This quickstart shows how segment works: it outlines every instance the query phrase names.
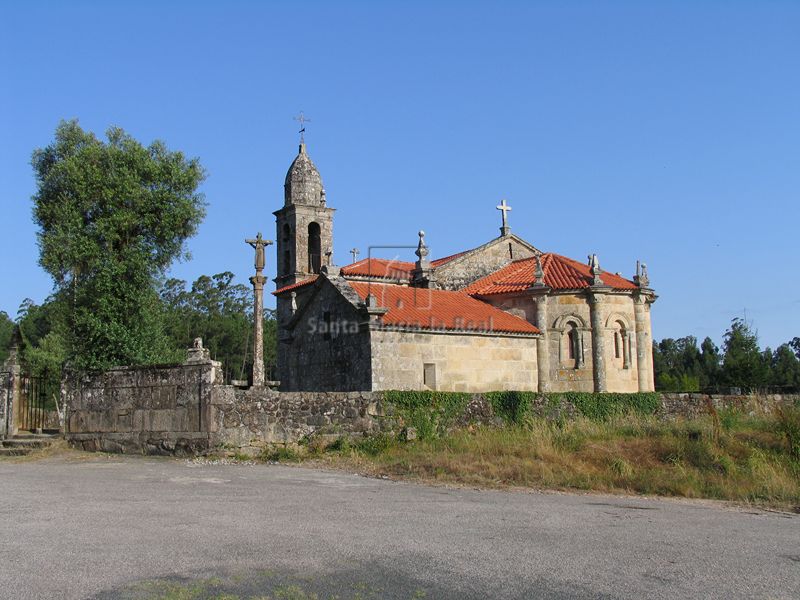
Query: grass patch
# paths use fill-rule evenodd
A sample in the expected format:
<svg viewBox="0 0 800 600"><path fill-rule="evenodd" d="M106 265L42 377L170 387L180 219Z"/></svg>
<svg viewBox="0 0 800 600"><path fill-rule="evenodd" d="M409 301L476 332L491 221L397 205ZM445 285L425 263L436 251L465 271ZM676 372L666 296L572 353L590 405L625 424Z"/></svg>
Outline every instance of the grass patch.
<svg viewBox="0 0 800 600"><path fill-rule="evenodd" d="M602 419L584 417L558 422L528 417L523 423L501 427L473 427L456 430L447 435L405 442L387 434L357 441L345 439L328 447L318 460L379 475L489 487L515 486L720 499L800 511L800 410L788 407L774 417L756 418L727 413L689 421L664 421L636 410L620 414L605 414ZM517 412L511 406L508 415Z"/></svg>
<svg viewBox="0 0 800 600"><path fill-rule="evenodd" d="M296 462L305 457L303 452L290 446L271 446L265 448L259 457L262 460L270 462Z"/></svg>

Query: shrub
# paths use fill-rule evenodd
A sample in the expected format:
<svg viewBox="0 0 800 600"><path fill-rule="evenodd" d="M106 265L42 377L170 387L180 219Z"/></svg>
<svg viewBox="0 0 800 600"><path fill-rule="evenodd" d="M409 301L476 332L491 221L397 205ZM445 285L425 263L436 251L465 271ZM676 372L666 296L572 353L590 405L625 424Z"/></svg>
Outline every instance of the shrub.
<svg viewBox="0 0 800 600"><path fill-rule="evenodd" d="M372 435L357 442L354 446L356 450L371 456L375 456L385 451L394 446L398 443L395 437L388 434L379 434L375 435Z"/></svg>
<svg viewBox="0 0 800 600"><path fill-rule="evenodd" d="M489 401L495 415L502 418L506 423L515 424L521 424L530 414L532 403L534 396L534 392L512 391L500 391L498 392L491 392L484 394L485 398Z"/></svg>
<svg viewBox="0 0 800 600"><path fill-rule="evenodd" d="M386 392L384 397L387 402L393 405L397 416L401 418L405 425L416 429L418 439L431 439L443 436L453 425L456 419L463 414L471 398L470 394L453 392L421 391L400 391L394 390Z"/></svg>
<svg viewBox="0 0 800 600"><path fill-rule="evenodd" d="M341 436L332 443L327 447L328 450L346 453L351 450L351 444L350 440L348 436Z"/></svg>
<svg viewBox="0 0 800 600"><path fill-rule="evenodd" d="M788 451L791 457L796 460L800 460L800 409L793 407L782 407L777 409L777 426L778 430L786 439L788 446Z"/></svg>
<svg viewBox="0 0 800 600"><path fill-rule="evenodd" d="M573 404L581 415L594 420L605 420L616 415L631 413L642 415L651 415L656 413L660 407L660 398L658 393L599 393L577 392L565 392L548 395Z"/></svg>
<svg viewBox="0 0 800 600"><path fill-rule="evenodd" d="M617 457L611 460L610 466L611 470L618 476L624 478L628 478L633 476L634 472L633 468L627 461L619 457Z"/></svg>
<svg viewBox="0 0 800 600"><path fill-rule="evenodd" d="M301 458L300 454L294 449L288 446L278 446L274 447L269 447L264 449L261 456L262 460L278 462L292 462L300 460Z"/></svg>
<svg viewBox="0 0 800 600"><path fill-rule="evenodd" d="M728 432L738 428L742 420L742 413L734 408L728 408L717 411L722 429Z"/></svg>

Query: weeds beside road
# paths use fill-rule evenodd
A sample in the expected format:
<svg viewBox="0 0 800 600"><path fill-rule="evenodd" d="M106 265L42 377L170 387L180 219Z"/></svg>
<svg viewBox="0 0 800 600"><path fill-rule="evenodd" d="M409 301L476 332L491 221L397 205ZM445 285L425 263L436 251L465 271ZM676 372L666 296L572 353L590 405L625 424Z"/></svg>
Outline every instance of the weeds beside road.
<svg viewBox="0 0 800 600"><path fill-rule="evenodd" d="M404 442L395 436L383 435L355 441L343 437L329 445L313 438L297 449L280 447L265 451L262 459L282 461L307 461L384 476L494 488L523 487L719 499L800 512L800 410L790 407L773 417L752 417L729 411L694 420L669 422L638 414L616 415L602 421L581 417L574 420L554 422L534 417L506 427L470 427L427 439Z"/></svg>

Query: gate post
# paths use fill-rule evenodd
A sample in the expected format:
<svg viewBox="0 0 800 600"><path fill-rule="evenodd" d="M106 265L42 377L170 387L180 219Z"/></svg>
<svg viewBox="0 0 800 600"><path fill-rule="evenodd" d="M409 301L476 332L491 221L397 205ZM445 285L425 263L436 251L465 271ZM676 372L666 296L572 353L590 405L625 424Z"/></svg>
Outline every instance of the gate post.
<svg viewBox="0 0 800 600"><path fill-rule="evenodd" d="M0 439L11 437L17 433L19 421L19 412L21 405L21 367L19 359L19 330L15 329L8 357L3 364L0 375Z"/></svg>
<svg viewBox="0 0 800 600"><path fill-rule="evenodd" d="M10 402L12 375L5 370L5 363L0 369L0 440L4 439L8 436L8 432L10 421L9 413L11 406Z"/></svg>

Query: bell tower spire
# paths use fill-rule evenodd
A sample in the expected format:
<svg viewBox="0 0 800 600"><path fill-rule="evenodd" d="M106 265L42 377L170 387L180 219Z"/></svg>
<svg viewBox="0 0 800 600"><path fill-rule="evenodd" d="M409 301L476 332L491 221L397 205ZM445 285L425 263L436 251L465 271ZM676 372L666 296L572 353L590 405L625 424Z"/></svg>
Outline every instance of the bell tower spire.
<svg viewBox="0 0 800 600"><path fill-rule="evenodd" d="M327 205L325 191L319 171L307 153L304 139L305 123L309 121L302 113L296 118L301 124L301 141L297 155L289 167L284 184L284 206L274 213L276 220L277 260L277 276L275 280L278 287L296 283L320 273L322 267L332 261L333 243L333 215L335 210Z"/></svg>

